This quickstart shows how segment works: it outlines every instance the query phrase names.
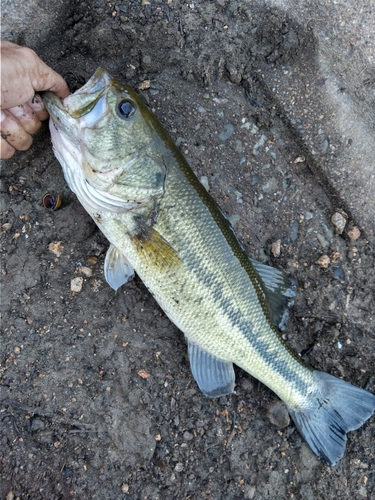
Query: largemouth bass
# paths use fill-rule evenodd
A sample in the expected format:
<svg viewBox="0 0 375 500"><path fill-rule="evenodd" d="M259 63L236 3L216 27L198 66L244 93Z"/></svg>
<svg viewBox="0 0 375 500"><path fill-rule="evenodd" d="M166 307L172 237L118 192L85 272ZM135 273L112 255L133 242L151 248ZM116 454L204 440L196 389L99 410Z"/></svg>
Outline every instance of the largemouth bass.
<svg viewBox="0 0 375 500"><path fill-rule="evenodd" d="M234 363L269 387L284 401L297 428L310 446L323 462L333 465L344 455L347 431L358 429L375 411L375 395L332 376L306 367L284 344L277 327L284 323L285 309L294 294L293 284L280 271L250 259L235 236L229 223L214 201L197 179L179 150L144 102L132 89L113 79L105 69L98 69L92 78L80 89L63 101L51 93L44 94L44 101L51 117L50 128L55 155L60 163L69 186L110 242L104 265L107 282L116 290L133 276L135 270L168 316L186 336L192 373L200 389L209 397L218 397L232 393L235 384Z"/></svg>

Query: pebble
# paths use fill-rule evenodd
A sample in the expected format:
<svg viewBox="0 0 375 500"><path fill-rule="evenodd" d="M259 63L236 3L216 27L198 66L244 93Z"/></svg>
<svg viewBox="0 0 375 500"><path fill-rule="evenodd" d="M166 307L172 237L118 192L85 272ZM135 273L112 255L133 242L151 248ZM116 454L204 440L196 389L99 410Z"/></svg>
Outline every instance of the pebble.
<svg viewBox="0 0 375 500"><path fill-rule="evenodd" d="M36 431L44 430L45 426L44 422L42 420L38 419L33 419L32 422L31 427L31 431L35 432Z"/></svg>
<svg viewBox="0 0 375 500"><path fill-rule="evenodd" d="M129 485L127 483L123 483L121 486L121 489L122 493L128 493L129 489Z"/></svg>
<svg viewBox="0 0 375 500"><path fill-rule="evenodd" d="M208 190L209 192L209 184L207 176L202 176L201 178L200 176L200 181L202 185L203 185L207 192Z"/></svg>
<svg viewBox="0 0 375 500"><path fill-rule="evenodd" d="M330 264L330 260L329 256L325 255L322 255L315 263L319 265L320 267L324 269L328 268L329 264Z"/></svg>
<svg viewBox="0 0 375 500"><path fill-rule="evenodd" d="M234 126L231 124L229 123L225 125L222 131L218 136L218 139L223 142L229 139L229 137L233 134L234 130Z"/></svg>
<svg viewBox="0 0 375 500"><path fill-rule="evenodd" d="M298 238L299 224L297 220L293 220L291 224L291 235L290 237L292 242L295 242L297 239Z"/></svg>
<svg viewBox="0 0 375 500"><path fill-rule="evenodd" d="M244 149L242 142L243 141L237 140L235 142L235 151L239 153L242 153Z"/></svg>
<svg viewBox="0 0 375 500"><path fill-rule="evenodd" d="M62 241L58 241L56 242L51 242L48 246L48 250L55 255L57 256L55 257L60 257L62 254L64 250L64 246L62 245Z"/></svg>
<svg viewBox="0 0 375 500"><path fill-rule="evenodd" d="M323 142L322 149L323 153L326 153L328 149L329 145L329 143L328 139L325 139Z"/></svg>
<svg viewBox="0 0 375 500"><path fill-rule="evenodd" d="M264 145L267 139L268 138L264 135L261 135L260 139L257 142L254 146L253 150L252 152L254 156L258 155L258 149Z"/></svg>
<svg viewBox="0 0 375 500"><path fill-rule="evenodd" d="M312 219L314 215L313 214L313 213L308 211L306 212L305 213L305 220L307 221Z"/></svg>
<svg viewBox="0 0 375 500"><path fill-rule="evenodd" d="M186 143L188 141L184 138L179 136L179 138L178 136L175 142L176 146L179 147L182 143Z"/></svg>
<svg viewBox="0 0 375 500"><path fill-rule="evenodd" d="M87 277L91 277L93 273L92 269L86 266L82 266L79 270L79 272L83 274Z"/></svg>
<svg viewBox="0 0 375 500"><path fill-rule="evenodd" d="M201 113L206 113L206 109L202 106L198 106L197 109L198 112Z"/></svg>
<svg viewBox="0 0 375 500"><path fill-rule="evenodd" d="M71 283L70 287L72 292L81 292L83 285L83 281L84 281L82 277L78 277L71 279Z"/></svg>
<svg viewBox="0 0 375 500"><path fill-rule="evenodd" d="M271 247L271 251L274 257L278 257L280 256L281 244L281 240L279 239L272 243Z"/></svg>
<svg viewBox="0 0 375 500"><path fill-rule="evenodd" d="M241 192L237 191L235 191L237 203L242 204L243 202L243 196Z"/></svg>
<svg viewBox="0 0 375 500"><path fill-rule="evenodd" d="M268 417L271 423L276 426L280 428L284 428L288 426L290 422L289 414L285 404L280 401L278 401L271 406L268 410Z"/></svg>
<svg viewBox="0 0 375 500"><path fill-rule="evenodd" d="M232 227L236 227L235 226L238 222L240 220L240 216L238 214L234 214L229 217L228 218L229 221Z"/></svg>
<svg viewBox="0 0 375 500"><path fill-rule="evenodd" d="M345 279L345 275L342 269L338 268L333 271L335 275L339 277L339 278L343 280Z"/></svg>
<svg viewBox="0 0 375 500"><path fill-rule="evenodd" d="M317 236L316 234L318 240L322 247L323 248L324 248L328 247L329 243L324 237L324 236L318 233L317 232Z"/></svg>
<svg viewBox="0 0 375 500"><path fill-rule="evenodd" d="M358 227L357 226L353 226L352 228L347 231L347 234L350 240L351 241L355 241L360 237L361 233Z"/></svg>
<svg viewBox="0 0 375 500"><path fill-rule="evenodd" d="M336 231L338 234L342 234L346 225L347 220L346 219L341 213L337 212L336 212L332 215L331 220L332 224L336 227Z"/></svg>
<svg viewBox="0 0 375 500"><path fill-rule="evenodd" d="M175 469L174 467L175 472L182 472L183 468L183 464L180 462L178 462L175 467Z"/></svg>
<svg viewBox="0 0 375 500"><path fill-rule="evenodd" d="M274 193L278 188L278 183L276 179L277 178L271 177L262 187L262 191L266 193Z"/></svg>
<svg viewBox="0 0 375 500"><path fill-rule="evenodd" d="M10 223L4 223L4 224L0 226L0 229L5 232L9 231L11 229L13 225Z"/></svg>

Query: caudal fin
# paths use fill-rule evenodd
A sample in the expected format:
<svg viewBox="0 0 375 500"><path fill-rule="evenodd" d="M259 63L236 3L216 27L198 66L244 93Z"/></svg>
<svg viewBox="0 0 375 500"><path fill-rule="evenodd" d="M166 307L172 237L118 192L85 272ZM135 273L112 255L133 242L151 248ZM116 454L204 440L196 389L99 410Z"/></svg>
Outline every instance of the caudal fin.
<svg viewBox="0 0 375 500"><path fill-rule="evenodd" d="M375 395L352 385L326 373L314 371L314 376L318 387L316 393L311 396L311 401L307 408L295 411L289 408L290 414L295 423L297 428L312 449L323 462L334 466L343 456L347 440L346 433L360 427L375 412Z"/></svg>

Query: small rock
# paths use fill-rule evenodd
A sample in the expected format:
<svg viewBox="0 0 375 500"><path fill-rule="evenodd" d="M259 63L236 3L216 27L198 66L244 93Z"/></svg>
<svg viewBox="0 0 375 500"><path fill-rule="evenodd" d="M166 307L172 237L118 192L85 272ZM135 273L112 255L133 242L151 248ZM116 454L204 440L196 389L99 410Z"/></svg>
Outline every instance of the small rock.
<svg viewBox="0 0 375 500"><path fill-rule="evenodd" d="M346 219L341 213L337 212L336 212L332 215L331 220L332 224L336 227L336 231L338 234L342 234L346 225Z"/></svg>
<svg viewBox="0 0 375 500"><path fill-rule="evenodd" d="M137 86L139 90L146 90L150 88L151 86L151 81L149 80L145 80L141 82Z"/></svg>
<svg viewBox="0 0 375 500"><path fill-rule="evenodd" d="M71 279L71 285L70 287L72 292L81 292L83 285L83 281L84 281L82 277L78 277Z"/></svg>
<svg viewBox="0 0 375 500"><path fill-rule="evenodd" d="M235 151L239 153L242 153L244 149L242 142L243 141L237 140L235 142Z"/></svg>
<svg viewBox="0 0 375 500"><path fill-rule="evenodd" d="M182 472L183 468L183 464L180 462L178 462L175 467L174 470L177 472Z"/></svg>
<svg viewBox="0 0 375 500"><path fill-rule="evenodd" d="M359 229L357 226L353 226L352 228L347 231L347 234L350 240L351 241L355 241L359 238L361 234Z"/></svg>
<svg viewBox="0 0 375 500"><path fill-rule="evenodd" d="M183 438L188 441L193 439L194 437L195 436L191 433L187 431L185 431L183 435Z"/></svg>
<svg viewBox="0 0 375 500"><path fill-rule="evenodd" d="M274 257L278 257L280 256L281 244L281 240L279 239L272 243L271 247L271 251Z"/></svg>
<svg viewBox="0 0 375 500"><path fill-rule="evenodd" d="M203 185L207 192L208 190L209 192L209 184L207 176L202 176L200 179L201 184Z"/></svg>
<svg viewBox="0 0 375 500"><path fill-rule="evenodd" d="M91 277L93 273L91 268L84 266L83 266L79 269L79 272L83 274L87 277Z"/></svg>
<svg viewBox="0 0 375 500"><path fill-rule="evenodd" d="M367 493L367 489L365 487L361 486L358 490L359 495L360 495L366 498L368 496Z"/></svg>
<svg viewBox="0 0 375 500"><path fill-rule="evenodd" d="M294 161L295 165L297 163L301 163L305 161L305 158L302 156L297 157Z"/></svg>
<svg viewBox="0 0 375 500"><path fill-rule="evenodd" d="M278 188L278 182L277 182L276 178L272 177L262 186L262 191L264 191L266 193L271 193L275 192Z"/></svg>
<svg viewBox="0 0 375 500"><path fill-rule="evenodd" d="M319 265L320 267L324 269L328 268L329 264L330 264L330 260L329 256L325 255L322 255L315 263Z"/></svg>
<svg viewBox="0 0 375 500"><path fill-rule="evenodd" d="M143 369L142 369L137 372L137 373L141 378L146 379L150 377L150 374Z"/></svg>
<svg viewBox="0 0 375 500"><path fill-rule="evenodd" d="M327 247L328 247L329 243L324 237L324 236L319 233L316 234L318 240L321 245L323 249Z"/></svg>
<svg viewBox="0 0 375 500"><path fill-rule="evenodd" d="M223 131L218 135L218 139L223 142L227 140L232 135L234 131L234 127L232 124L228 123L229 124L224 125Z"/></svg>
<svg viewBox="0 0 375 500"><path fill-rule="evenodd" d="M257 142L254 146L253 151L254 152L252 152L254 156L258 155L258 149L264 145L267 139L267 138L265 135L261 135L260 139Z"/></svg>
<svg viewBox="0 0 375 500"><path fill-rule="evenodd" d="M236 227L235 226L238 222L240 220L240 216L238 214L234 214L229 217L228 218L229 221L232 227Z"/></svg>
<svg viewBox="0 0 375 500"><path fill-rule="evenodd" d="M5 232L9 231L12 228L12 224L10 223L4 223L4 224L0 226L0 229Z"/></svg>
<svg viewBox="0 0 375 500"><path fill-rule="evenodd" d="M275 425L280 428L284 428L288 426L290 422L290 419L288 411L285 405L280 401L272 405L268 410L268 417L271 423Z"/></svg>
<svg viewBox="0 0 375 500"><path fill-rule="evenodd" d="M332 253L330 257L331 262L336 262L340 257L340 253L338 252L332 252Z"/></svg>
<svg viewBox="0 0 375 500"><path fill-rule="evenodd" d="M20 354L21 350L20 347L16 346L15 348L14 346L14 353L16 354Z"/></svg>
<svg viewBox="0 0 375 500"><path fill-rule="evenodd" d="M129 489L129 485L126 483L125 483L121 485L121 489L122 493L128 493Z"/></svg>
<svg viewBox="0 0 375 500"><path fill-rule="evenodd" d="M342 269L340 268L338 268L333 271L335 275L339 277L339 278L343 280L345 279L345 275Z"/></svg>
<svg viewBox="0 0 375 500"><path fill-rule="evenodd" d="M298 238L299 224L297 220L293 220L291 224L291 235L290 237L292 242L295 242L297 239Z"/></svg>
<svg viewBox="0 0 375 500"><path fill-rule="evenodd" d="M251 486L247 486L245 490L245 498L251 500L254 498L256 491L256 490L255 486L249 485Z"/></svg>
<svg viewBox="0 0 375 500"><path fill-rule="evenodd" d="M243 196L241 192L237 191L235 191L237 203L242 204L243 202Z"/></svg>
<svg viewBox="0 0 375 500"><path fill-rule="evenodd" d="M37 431L44 430L45 426L44 422L42 420L38 419L33 419L32 422L31 427L31 431L33 432Z"/></svg>
<svg viewBox="0 0 375 500"><path fill-rule="evenodd" d="M58 257L60 257L63 252L64 248L63 244L62 246L62 241L58 241L56 242L51 242L48 246L48 250L52 253L56 255Z"/></svg>

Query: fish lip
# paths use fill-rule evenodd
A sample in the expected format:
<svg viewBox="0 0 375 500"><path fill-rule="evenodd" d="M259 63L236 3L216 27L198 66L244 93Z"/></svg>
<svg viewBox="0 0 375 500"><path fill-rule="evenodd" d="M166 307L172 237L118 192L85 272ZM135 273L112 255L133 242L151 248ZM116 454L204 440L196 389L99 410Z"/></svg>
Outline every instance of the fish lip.
<svg viewBox="0 0 375 500"><path fill-rule="evenodd" d="M76 91L68 96L63 101L53 93L48 91L43 93L43 98L47 108L51 116L57 113L60 114L68 115L72 118L78 118L82 116L87 112L84 108L80 108L80 99L85 96L88 97L93 94L97 94L93 101L97 102L99 98L106 94L112 84L113 79L109 72L104 68L98 68L90 79L81 87Z"/></svg>

